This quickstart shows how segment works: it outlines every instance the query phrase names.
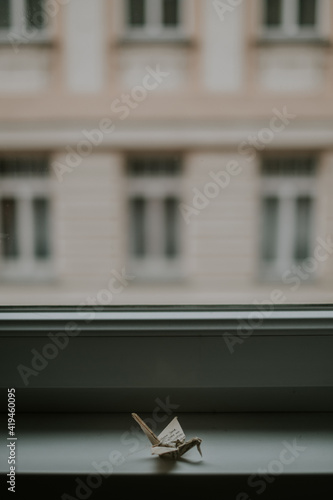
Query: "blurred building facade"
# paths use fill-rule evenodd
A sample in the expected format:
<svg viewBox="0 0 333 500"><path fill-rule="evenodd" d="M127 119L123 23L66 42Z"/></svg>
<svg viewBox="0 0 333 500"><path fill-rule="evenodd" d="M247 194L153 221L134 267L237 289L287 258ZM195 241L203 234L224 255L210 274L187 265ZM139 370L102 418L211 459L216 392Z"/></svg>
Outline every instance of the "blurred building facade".
<svg viewBox="0 0 333 500"><path fill-rule="evenodd" d="M0 304L108 304L269 303L332 302L333 295L333 116L332 1L324 0L0 0Z"/></svg>

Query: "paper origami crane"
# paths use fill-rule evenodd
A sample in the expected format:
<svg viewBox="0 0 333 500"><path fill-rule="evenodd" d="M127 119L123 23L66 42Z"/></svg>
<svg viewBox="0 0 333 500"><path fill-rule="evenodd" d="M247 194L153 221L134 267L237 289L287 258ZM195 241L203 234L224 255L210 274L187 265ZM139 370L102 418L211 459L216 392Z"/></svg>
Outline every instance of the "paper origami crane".
<svg viewBox="0 0 333 500"><path fill-rule="evenodd" d="M195 437L187 441L184 433L176 416L157 437L154 433L136 413L132 413L132 416L139 425L149 440L152 444L152 453L164 458L178 459L185 453L196 445L201 457L202 455L200 445L202 441L199 437Z"/></svg>

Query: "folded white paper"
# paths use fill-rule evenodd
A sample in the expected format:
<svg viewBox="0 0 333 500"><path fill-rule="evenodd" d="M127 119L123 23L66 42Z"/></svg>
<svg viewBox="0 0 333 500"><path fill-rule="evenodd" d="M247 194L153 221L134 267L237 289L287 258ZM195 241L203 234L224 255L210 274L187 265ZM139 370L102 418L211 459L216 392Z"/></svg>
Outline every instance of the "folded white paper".
<svg viewBox="0 0 333 500"><path fill-rule="evenodd" d="M202 441L199 437L195 437L187 441L184 433L176 416L157 437L147 425L136 413L132 413L132 416L140 426L147 437L152 444L152 453L164 458L178 459L185 453L196 445L201 457L202 455L200 445Z"/></svg>

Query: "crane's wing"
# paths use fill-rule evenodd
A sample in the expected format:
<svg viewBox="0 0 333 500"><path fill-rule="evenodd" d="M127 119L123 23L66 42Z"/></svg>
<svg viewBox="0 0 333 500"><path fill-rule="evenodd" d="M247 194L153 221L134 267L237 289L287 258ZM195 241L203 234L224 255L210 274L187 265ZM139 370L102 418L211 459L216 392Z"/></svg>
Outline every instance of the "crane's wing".
<svg viewBox="0 0 333 500"><path fill-rule="evenodd" d="M165 445L174 445L176 446L180 444L185 442L185 435L178 421L176 416L158 436L158 439L162 446Z"/></svg>
<svg viewBox="0 0 333 500"><path fill-rule="evenodd" d="M160 443L160 441L158 438L142 419L135 413L132 413L132 416L137 423L138 423L142 430L145 434L149 440L152 444L152 445L156 445Z"/></svg>

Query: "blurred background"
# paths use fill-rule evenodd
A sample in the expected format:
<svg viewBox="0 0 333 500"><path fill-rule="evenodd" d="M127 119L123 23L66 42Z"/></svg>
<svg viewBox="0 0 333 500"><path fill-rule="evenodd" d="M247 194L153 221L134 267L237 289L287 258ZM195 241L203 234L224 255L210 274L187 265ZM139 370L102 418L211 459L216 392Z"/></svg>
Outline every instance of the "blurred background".
<svg viewBox="0 0 333 500"><path fill-rule="evenodd" d="M328 303L333 301L333 58L333 1L324 0L0 0L0 304L68 305L175 304L272 304Z"/></svg>

